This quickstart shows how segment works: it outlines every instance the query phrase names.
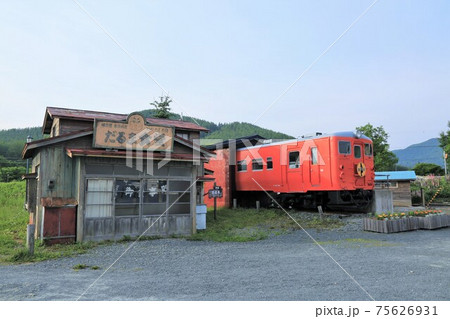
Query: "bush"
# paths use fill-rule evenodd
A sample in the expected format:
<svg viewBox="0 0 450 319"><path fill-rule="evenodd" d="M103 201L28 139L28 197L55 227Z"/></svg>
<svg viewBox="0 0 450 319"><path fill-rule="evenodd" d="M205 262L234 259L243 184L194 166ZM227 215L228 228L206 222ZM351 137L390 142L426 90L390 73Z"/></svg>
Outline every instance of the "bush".
<svg viewBox="0 0 450 319"><path fill-rule="evenodd" d="M430 176L425 177L419 177L415 182L411 183L411 189L413 204L421 204L421 200L420 196L421 192L421 188L423 189L426 203L427 203L434 198L433 203L450 202L450 180L444 177Z"/></svg>
<svg viewBox="0 0 450 319"><path fill-rule="evenodd" d="M433 175L441 176L444 175L444 169L440 166L436 164L428 163L419 163L414 166L413 170L415 171L416 175L422 176Z"/></svg>

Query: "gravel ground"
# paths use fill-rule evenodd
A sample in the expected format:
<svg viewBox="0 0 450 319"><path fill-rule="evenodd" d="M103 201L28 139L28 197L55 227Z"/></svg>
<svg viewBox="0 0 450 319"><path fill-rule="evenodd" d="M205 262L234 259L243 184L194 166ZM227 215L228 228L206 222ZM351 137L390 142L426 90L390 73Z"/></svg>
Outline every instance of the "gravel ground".
<svg viewBox="0 0 450 319"><path fill-rule="evenodd" d="M243 243L223 243L192 241L181 239L167 239L138 242L116 263L82 296L81 300L369 300L373 298L377 300L450 300L450 228L428 231L423 230L392 234L364 233L360 216L344 218L345 226L338 229L318 232L313 230L307 230L337 262L359 283L360 287L318 246L301 230L260 241ZM0 266L0 300L76 300L124 251L132 243L123 243L98 247L83 255L38 263L7 266ZM100 266L100 270L86 269L75 271L72 267L78 264Z"/></svg>

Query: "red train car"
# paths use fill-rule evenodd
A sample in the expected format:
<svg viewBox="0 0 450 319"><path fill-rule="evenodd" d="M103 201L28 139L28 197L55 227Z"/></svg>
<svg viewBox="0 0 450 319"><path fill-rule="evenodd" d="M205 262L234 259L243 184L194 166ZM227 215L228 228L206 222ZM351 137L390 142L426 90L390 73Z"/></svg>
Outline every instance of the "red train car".
<svg viewBox="0 0 450 319"><path fill-rule="evenodd" d="M371 139L359 133L347 132L342 132L326 135L316 134L316 136L237 149L236 156L235 186L238 198L243 205L247 202L253 206L255 200L260 200L264 205L271 201L264 191L268 192L278 201L285 205L293 205L305 207L321 205L330 207L334 205L364 207L370 203L374 186L374 168L373 147Z"/></svg>

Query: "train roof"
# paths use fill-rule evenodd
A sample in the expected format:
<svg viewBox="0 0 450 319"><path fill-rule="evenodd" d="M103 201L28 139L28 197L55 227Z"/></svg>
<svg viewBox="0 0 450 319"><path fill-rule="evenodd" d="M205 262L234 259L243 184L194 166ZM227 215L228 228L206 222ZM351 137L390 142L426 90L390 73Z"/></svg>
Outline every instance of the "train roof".
<svg viewBox="0 0 450 319"><path fill-rule="evenodd" d="M205 146L203 147L209 150L226 149L230 148L230 144L233 145L234 143L236 149L244 148L245 144L244 142L250 142L252 146L256 145L260 145L262 141L267 140L267 139L257 134L249 136L241 137L234 139L224 140L218 143L210 145Z"/></svg>
<svg viewBox="0 0 450 319"><path fill-rule="evenodd" d="M316 133L316 135L303 135L296 139L284 140L276 140L276 142L269 142L253 146L254 147L248 147L236 148L239 149L250 149L276 145L287 143L295 143L301 141L311 140L332 137L346 137L360 139L366 139L372 141L370 138L363 134L358 132L348 131L343 131L341 132L330 133L328 134ZM272 139L268 141L273 141Z"/></svg>

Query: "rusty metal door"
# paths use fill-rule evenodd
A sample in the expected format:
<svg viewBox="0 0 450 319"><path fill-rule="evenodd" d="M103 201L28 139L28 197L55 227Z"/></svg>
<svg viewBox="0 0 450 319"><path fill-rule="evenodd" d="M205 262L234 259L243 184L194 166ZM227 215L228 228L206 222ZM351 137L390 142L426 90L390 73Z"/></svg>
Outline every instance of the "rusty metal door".
<svg viewBox="0 0 450 319"><path fill-rule="evenodd" d="M43 233L43 237L44 241L50 244L65 243L74 242L76 238L76 206L65 206L63 207L45 207L44 218Z"/></svg>

